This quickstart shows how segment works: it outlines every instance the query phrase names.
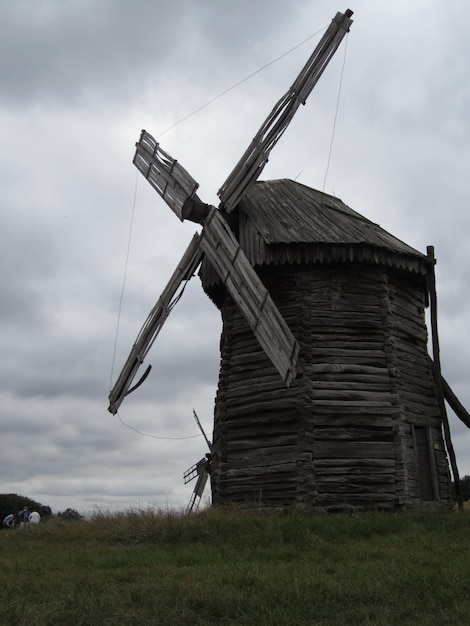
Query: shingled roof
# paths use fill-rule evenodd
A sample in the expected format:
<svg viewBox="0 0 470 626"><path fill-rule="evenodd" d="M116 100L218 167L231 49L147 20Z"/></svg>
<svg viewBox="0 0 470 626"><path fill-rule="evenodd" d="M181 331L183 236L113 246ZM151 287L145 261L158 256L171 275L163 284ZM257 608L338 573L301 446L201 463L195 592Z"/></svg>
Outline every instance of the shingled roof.
<svg viewBox="0 0 470 626"><path fill-rule="evenodd" d="M378 225L362 216L337 198L288 179L256 182L239 204L239 233L240 243L254 265L289 262L367 261L400 267L414 272L425 273L425 255L393 236ZM284 258L281 250L289 246L289 256Z"/></svg>
<svg viewBox="0 0 470 626"><path fill-rule="evenodd" d="M288 179L256 182L243 197L235 214L238 218L237 231L239 241L250 262L256 267L297 263L368 263L392 267L423 276L427 273L427 259L425 255L393 236L378 225L359 214L337 198ZM201 273L204 289L209 288L219 282L218 278L204 261Z"/></svg>
<svg viewBox="0 0 470 626"><path fill-rule="evenodd" d="M346 205L340 199L288 179L257 182L240 202L240 208L250 219L267 244L282 243L367 244L385 248L391 251L419 256L423 255L387 232Z"/></svg>

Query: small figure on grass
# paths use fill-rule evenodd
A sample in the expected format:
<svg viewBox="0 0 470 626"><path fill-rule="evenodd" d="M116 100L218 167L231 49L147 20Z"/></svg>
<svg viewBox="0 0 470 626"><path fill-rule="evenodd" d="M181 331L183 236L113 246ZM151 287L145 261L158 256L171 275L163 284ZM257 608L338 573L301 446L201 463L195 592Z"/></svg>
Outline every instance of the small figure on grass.
<svg viewBox="0 0 470 626"><path fill-rule="evenodd" d="M29 510L27 506L25 506L22 511L19 512L17 517L20 521L20 528L29 528L30 518L30 514Z"/></svg>
<svg viewBox="0 0 470 626"><path fill-rule="evenodd" d="M16 514L13 514L13 513L8 515L3 519L3 523L2 527L6 529L14 529L16 524L17 518Z"/></svg>
<svg viewBox="0 0 470 626"><path fill-rule="evenodd" d="M40 514L36 511L34 511L30 513L29 520L29 524L32 525L36 525L40 523L41 518Z"/></svg>

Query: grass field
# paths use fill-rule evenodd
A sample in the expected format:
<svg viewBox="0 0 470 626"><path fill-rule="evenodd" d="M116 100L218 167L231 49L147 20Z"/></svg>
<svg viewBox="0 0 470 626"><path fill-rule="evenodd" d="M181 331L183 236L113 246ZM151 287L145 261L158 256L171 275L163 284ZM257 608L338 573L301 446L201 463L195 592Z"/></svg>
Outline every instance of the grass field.
<svg viewBox="0 0 470 626"><path fill-rule="evenodd" d="M129 511L120 514L99 512L86 521L67 523L53 520L29 531L19 530L0 532L2 583L0 589L0 624L71 626L80 625L131 625L200 626L212 624L228 625L279 626L372 624L376 625L455 626L470 624L470 514L402 513L375 513L324 515L293 514L250 514L234 511L208 510L188 518L171 511Z"/></svg>

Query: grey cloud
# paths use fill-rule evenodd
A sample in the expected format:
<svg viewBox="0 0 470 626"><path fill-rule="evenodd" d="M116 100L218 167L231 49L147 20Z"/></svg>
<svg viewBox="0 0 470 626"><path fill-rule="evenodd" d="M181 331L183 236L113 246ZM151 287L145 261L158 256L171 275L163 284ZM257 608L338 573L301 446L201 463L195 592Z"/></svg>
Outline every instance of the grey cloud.
<svg viewBox="0 0 470 626"><path fill-rule="evenodd" d="M267 14L264 6L243 1L232 6L229 12L224 4L211 0L201 4L140 0L132 2L60 2L50 0L42 3L26 2L4 3L1 10L2 35L0 39L0 77L3 87L2 101L4 106L15 104L25 106L42 102L54 107L60 104L67 106L104 97L111 103L127 97L146 85L150 74L153 85L158 85L168 77L172 61L187 68L187 72L204 80L204 69L196 61L195 49L205 47L226 59L233 59L234 51L242 55L246 47L253 45L253 31L281 26L284 15L293 11L295 4L276 0Z"/></svg>
<svg viewBox="0 0 470 626"><path fill-rule="evenodd" d="M185 30L185 16L176 3L148 2L119 3L67 2L50 1L43 3L22 2L2 4L2 24L0 77L4 86L2 103L28 106L41 101L54 106L56 102L68 105L98 93L103 96L105 92L111 101L125 90L137 88L142 75L158 62L164 64L171 53L175 24L183 37Z"/></svg>

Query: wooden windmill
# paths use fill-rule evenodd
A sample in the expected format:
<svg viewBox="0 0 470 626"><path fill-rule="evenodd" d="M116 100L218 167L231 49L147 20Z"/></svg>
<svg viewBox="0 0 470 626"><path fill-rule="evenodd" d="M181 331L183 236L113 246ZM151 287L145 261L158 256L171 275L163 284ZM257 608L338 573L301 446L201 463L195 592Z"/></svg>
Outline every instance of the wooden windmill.
<svg viewBox="0 0 470 626"><path fill-rule="evenodd" d="M211 453L212 503L270 507L299 506L328 509L346 506L398 508L403 506L441 508L450 506L450 483L445 443L442 435L444 386L438 366L427 355L424 317L434 260L412 249L350 209L339 200L291 181L256 182L274 147L301 103L305 101L351 25L351 11L337 14L289 91L280 99L218 193L221 201L218 209L203 203L196 193L198 185L183 167L163 150L149 133L142 131L133 163L181 220L188 219L203 225L201 233L195 235L142 329L111 392L109 412L116 413L125 396L145 380L149 367L137 385L131 386L137 372L176 301L179 287L193 276L198 268L204 289L222 313L221 363Z"/></svg>
<svg viewBox="0 0 470 626"><path fill-rule="evenodd" d="M194 409L193 410L193 414L196 422L205 440L209 450L209 453L188 469L183 475L184 483L187 484L197 478L186 512L188 514L198 509L210 474L211 473L212 445L207 436Z"/></svg>
<svg viewBox="0 0 470 626"><path fill-rule="evenodd" d="M201 274L204 289L222 312L221 364L216 402L211 467L213 502L266 507L302 506L319 510L343 510L351 507L391 509L404 508L444 509L452 507L448 455L457 481L458 477L443 399L469 427L470 418L440 374L435 316L434 259L432 247L425 256L352 210L337 198L289 180L257 182L242 199L237 210L239 241L300 345L297 377L288 389L284 388L209 264L203 263ZM430 302L434 361L428 356L425 308Z"/></svg>

